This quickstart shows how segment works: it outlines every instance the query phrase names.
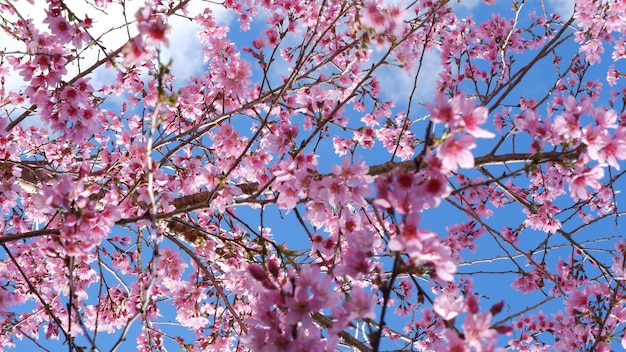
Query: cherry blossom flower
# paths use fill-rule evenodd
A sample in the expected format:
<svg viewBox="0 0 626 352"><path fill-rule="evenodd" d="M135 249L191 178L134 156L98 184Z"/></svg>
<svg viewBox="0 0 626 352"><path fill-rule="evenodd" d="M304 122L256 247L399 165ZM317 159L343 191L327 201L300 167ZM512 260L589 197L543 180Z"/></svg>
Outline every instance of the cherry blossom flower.
<svg viewBox="0 0 626 352"><path fill-rule="evenodd" d="M350 318L347 320L360 319L375 319L376 315L374 309L378 301L377 293L369 293L359 286L352 287L350 303L344 306L350 313Z"/></svg>
<svg viewBox="0 0 626 352"><path fill-rule="evenodd" d="M453 129L463 129L464 131L477 138L493 138L494 134L478 127L486 122L488 115L488 109L482 106L475 106L474 99L467 99L463 93L459 93L449 100L444 93L439 92L436 96L434 105L426 104L431 114L431 120L435 122L439 122L447 124Z"/></svg>
<svg viewBox="0 0 626 352"><path fill-rule="evenodd" d="M461 313L465 308L465 303L463 297L460 296L455 299L453 299L447 295L438 295L433 304L433 310L440 316L445 320L449 320L453 319Z"/></svg>
<svg viewBox="0 0 626 352"><path fill-rule="evenodd" d="M139 32L146 35L148 44L152 44L164 43L167 47L168 41L166 35L168 29L167 25L161 17L153 14L153 9L149 6L144 6L137 11L135 15Z"/></svg>
<svg viewBox="0 0 626 352"><path fill-rule="evenodd" d="M436 345L435 351L442 352L462 352L469 351L464 340L461 338L457 332L449 328L446 328L443 335L443 339L446 343L446 345L440 344Z"/></svg>
<svg viewBox="0 0 626 352"><path fill-rule="evenodd" d="M361 18L361 25L366 28L373 30L377 34L387 34L393 36L391 37L399 38L404 29L402 25L404 21L405 13L402 9L394 4L390 4L383 8L375 1L366 1Z"/></svg>
<svg viewBox="0 0 626 352"><path fill-rule="evenodd" d="M575 200L586 199L589 197L589 193L586 187L590 187L595 190L599 190L601 186L599 180L604 177L604 173L603 168L597 166L589 170L579 170L576 176L574 176L569 184L570 191L571 197Z"/></svg>
<svg viewBox="0 0 626 352"><path fill-rule="evenodd" d="M444 93L440 93L435 96L435 105L426 104L431 114L431 121L438 122L448 124L452 124L457 117L457 113L454 108L449 102L447 97Z"/></svg>
<svg viewBox="0 0 626 352"><path fill-rule="evenodd" d="M135 37L128 42L124 48L125 64L130 66L131 65L139 65L143 63L149 53L146 47L144 42L141 37Z"/></svg>
<svg viewBox="0 0 626 352"><path fill-rule="evenodd" d="M476 147L474 138L469 135L464 135L458 139L450 138L445 141L442 146L437 149L436 155L441 161L443 169L454 172L461 168L470 168L474 166L474 158L470 150Z"/></svg>

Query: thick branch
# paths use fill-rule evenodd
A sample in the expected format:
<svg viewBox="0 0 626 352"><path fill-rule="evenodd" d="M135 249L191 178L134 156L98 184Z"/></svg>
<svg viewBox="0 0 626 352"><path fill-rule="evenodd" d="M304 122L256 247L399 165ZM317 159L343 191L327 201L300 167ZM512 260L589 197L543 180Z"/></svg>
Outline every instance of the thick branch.
<svg viewBox="0 0 626 352"><path fill-rule="evenodd" d="M512 163L529 162L536 164L552 161L562 160L560 161L571 160L577 157L579 152L575 150L566 152L548 152L540 154L518 153L514 153L498 155L487 155L475 158L475 167ZM208 190L190 195L180 197L176 199L171 203L176 209L172 211L157 214L156 219L166 219L184 213L205 208L209 206L209 200L214 197L216 190ZM378 176L389 172L396 168L404 170L416 170L416 164L414 160L399 162L388 162L369 167L369 176ZM0 244L22 239L32 238L47 235L59 235L59 229L44 229L24 233L7 235L0 237ZM236 185L242 190L242 194L251 196L258 192L258 183L247 183ZM138 217L123 219L116 222L116 225L124 225L147 219L145 215ZM321 178L329 175L320 175ZM422 162L421 167L425 166Z"/></svg>
<svg viewBox="0 0 626 352"><path fill-rule="evenodd" d="M519 153L515 153L496 155L487 155L475 158L475 167L491 165L501 165L509 163L531 162L537 164L550 161L563 160L570 160L575 158L579 155L577 151L570 151L566 152L548 152L540 154ZM395 169L399 169L409 171L416 169L416 164L414 160L399 162L388 162L369 167L369 176L376 176L388 173ZM214 191L209 190L177 198L171 203L178 209L189 207L211 199ZM248 183L237 185L244 195L252 195L258 191L258 183ZM324 175L320 175L321 177L328 176L328 174ZM426 166L422 162L421 167Z"/></svg>
<svg viewBox="0 0 626 352"><path fill-rule="evenodd" d="M371 352L372 350L359 340L351 335L347 331L342 331L338 333L341 340L348 345L362 352ZM319 324L323 327L327 329L332 327L332 320L328 317L318 312L314 312L312 315L314 321Z"/></svg>

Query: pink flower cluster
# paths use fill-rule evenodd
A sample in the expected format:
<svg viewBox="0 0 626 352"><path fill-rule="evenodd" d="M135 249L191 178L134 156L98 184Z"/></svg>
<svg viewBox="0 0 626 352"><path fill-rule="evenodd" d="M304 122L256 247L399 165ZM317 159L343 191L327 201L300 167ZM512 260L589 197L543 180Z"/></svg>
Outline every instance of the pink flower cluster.
<svg viewBox="0 0 626 352"><path fill-rule="evenodd" d="M163 18L161 14L154 13L153 7L146 5L138 10L135 15L139 35L131 39L124 48L125 64L132 65L143 64L148 58L149 52L148 47L160 44L169 45L166 35L169 27Z"/></svg>
<svg viewBox="0 0 626 352"><path fill-rule="evenodd" d="M454 298L447 294L443 293L438 295L433 305L433 309L436 314L443 319L448 322L451 326L457 316L463 312L467 312L465 318L461 326L462 330L462 334L451 327L446 328L442 334L442 338L434 347L434 351L474 351L478 352L485 351L504 351L507 349L501 348L495 348L498 338L498 334L511 335L513 328L508 326L492 326L492 321L493 315L500 313L504 305L503 301L493 305L489 311L485 312L479 312L478 299L475 295L471 294L465 299L461 296Z"/></svg>
<svg viewBox="0 0 626 352"><path fill-rule="evenodd" d="M322 274L318 265L313 264L304 266L297 271L291 270L283 273L276 258L270 258L266 263L266 268L254 263L248 267L249 274L256 282L248 284L258 293L253 306L253 313L248 322L250 326L249 334L243 340L247 347L256 351L270 351L303 350L315 346L318 351L334 351L339 339L337 334L355 320L375 318L374 309L378 299L376 293L369 292L356 284L350 289L350 298L346 300L346 294L333 287L333 276ZM327 322L319 318L323 312L332 312L331 326L324 326ZM328 328L328 337L320 339L322 326Z"/></svg>
<svg viewBox="0 0 626 352"><path fill-rule="evenodd" d="M365 1L360 19L360 23L363 29L372 31L379 45L386 43L390 40L394 41L400 39L405 29L403 21L406 14L402 7L395 4L384 4L375 0Z"/></svg>
<svg viewBox="0 0 626 352"><path fill-rule="evenodd" d="M119 213L115 207L108 205L101 210L95 201L90 199L90 195L99 192L93 186L86 188L82 179L75 180L70 176L63 176L58 183L53 186L44 186L40 194L35 196L41 220L46 219L59 226L60 232L59 236L53 237L49 244L49 252L64 255L88 254L108 236L110 229L119 218Z"/></svg>
<svg viewBox="0 0 626 352"><path fill-rule="evenodd" d="M396 170L385 177L380 177L375 180L378 191L374 204L381 208L395 211L403 217L399 226L398 231L390 240L388 246L390 250L407 254L416 265L432 265L438 278L444 281L452 281L456 266L451 257L451 250L441 242L438 235L419 227L420 213L428 204L426 198L441 198L448 191L443 179L437 179L436 173L427 178L420 177L414 173Z"/></svg>
<svg viewBox="0 0 626 352"><path fill-rule="evenodd" d="M488 111L486 107L482 106L476 106L474 100L466 98L463 93L457 93L450 101L444 93L440 93L436 96L434 105L427 104L430 114L431 121L444 124L449 128L453 135L445 139L443 143L437 150L436 155L441 162L441 168L447 172L455 172L460 168L470 168L474 166L474 159L470 150L476 147L475 138L493 138L494 134L481 128L480 125L484 124L487 119ZM454 137L460 131L465 132L458 138Z"/></svg>

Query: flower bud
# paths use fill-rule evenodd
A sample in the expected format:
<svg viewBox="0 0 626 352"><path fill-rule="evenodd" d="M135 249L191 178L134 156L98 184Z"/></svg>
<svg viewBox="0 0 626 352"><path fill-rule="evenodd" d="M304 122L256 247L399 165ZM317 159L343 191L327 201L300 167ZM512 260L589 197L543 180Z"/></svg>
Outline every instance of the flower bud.
<svg viewBox="0 0 626 352"><path fill-rule="evenodd" d="M248 270L252 277L258 281L263 282L267 277L265 271L260 265L256 264L252 264L248 266Z"/></svg>
<svg viewBox="0 0 626 352"><path fill-rule="evenodd" d="M475 314L478 313L479 309L478 301L475 296L471 295L466 300L466 305L468 310L471 314Z"/></svg>
<svg viewBox="0 0 626 352"><path fill-rule="evenodd" d="M278 258L271 258L267 260L267 268L270 273L273 277L278 278L279 272Z"/></svg>
<svg viewBox="0 0 626 352"><path fill-rule="evenodd" d="M497 326L493 328L500 334L506 335L510 335L513 331L513 327L509 326Z"/></svg>
<svg viewBox="0 0 626 352"><path fill-rule="evenodd" d="M504 302L502 299L501 301L495 304L491 307L490 311L492 315L495 315L501 312L503 308L504 304Z"/></svg>

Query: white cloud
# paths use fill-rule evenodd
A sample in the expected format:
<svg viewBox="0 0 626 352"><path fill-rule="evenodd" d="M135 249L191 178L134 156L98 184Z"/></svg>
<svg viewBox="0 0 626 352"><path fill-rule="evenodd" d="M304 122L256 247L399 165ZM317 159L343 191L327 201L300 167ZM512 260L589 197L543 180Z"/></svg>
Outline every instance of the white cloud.
<svg viewBox="0 0 626 352"><path fill-rule="evenodd" d="M448 4L453 10L457 16L465 16L471 13L472 9L473 9L480 4L482 0L460 0L462 1L454 0L450 0Z"/></svg>
<svg viewBox="0 0 626 352"><path fill-rule="evenodd" d="M92 6L85 1L65 2L68 7L78 18L83 19L87 16L93 20L93 26L89 31L92 37L99 39L99 43L110 52L125 44L129 38L137 34L137 30L134 24L128 26L124 24L134 20L136 11L143 5L144 1L125 1L125 8L118 2L109 3L105 12ZM165 63L171 57L173 61L172 73L177 76L180 81L203 70L201 45L196 35L200 27L188 19L178 16L172 16L169 20L171 30L168 36L169 40L169 47L163 50ZM42 21L46 18L47 1L35 0L33 5L23 1L16 7L24 18L32 18L35 25L41 32L48 32L48 25ZM220 6L198 1L190 3L187 8L189 17L194 17L203 11L205 7L210 7L218 23L222 25L228 25L233 18L232 13ZM99 46L94 46L81 53L80 69L84 69L105 56ZM7 36L4 32L0 32L0 49L8 53L25 51L24 44ZM93 86L98 86L102 83L112 83L116 75L112 72L101 72L106 70L102 68L91 74ZM11 73L6 79L5 87L9 90L18 91L26 85L17 73ZM79 72L79 67L73 63L67 66L68 73L63 79L70 79Z"/></svg>
<svg viewBox="0 0 626 352"><path fill-rule="evenodd" d="M165 61L172 59L173 64L171 72L175 75L178 82L182 81L195 74L198 74L204 70L203 59L203 53L201 48L201 44L196 34L201 28L201 26L187 18L176 16L171 16L168 24L170 25L169 42L169 46L163 52L165 56ZM227 10L221 6L209 5L219 25L229 25L234 18L233 12ZM189 17L193 18L202 13L207 6L207 2L191 2L187 8Z"/></svg>
<svg viewBox="0 0 626 352"><path fill-rule="evenodd" d="M381 93L385 98L393 100L398 107L407 104L414 84L414 76L409 76L403 69L393 66L383 66L375 75L381 84ZM430 101L434 96L434 92L439 75L442 69L437 52L427 52L424 56L420 74L419 75L413 99L413 105L426 101Z"/></svg>
<svg viewBox="0 0 626 352"><path fill-rule="evenodd" d="M549 8L553 11L560 15L563 19L567 19L571 17L574 11L575 0L548 0Z"/></svg>

